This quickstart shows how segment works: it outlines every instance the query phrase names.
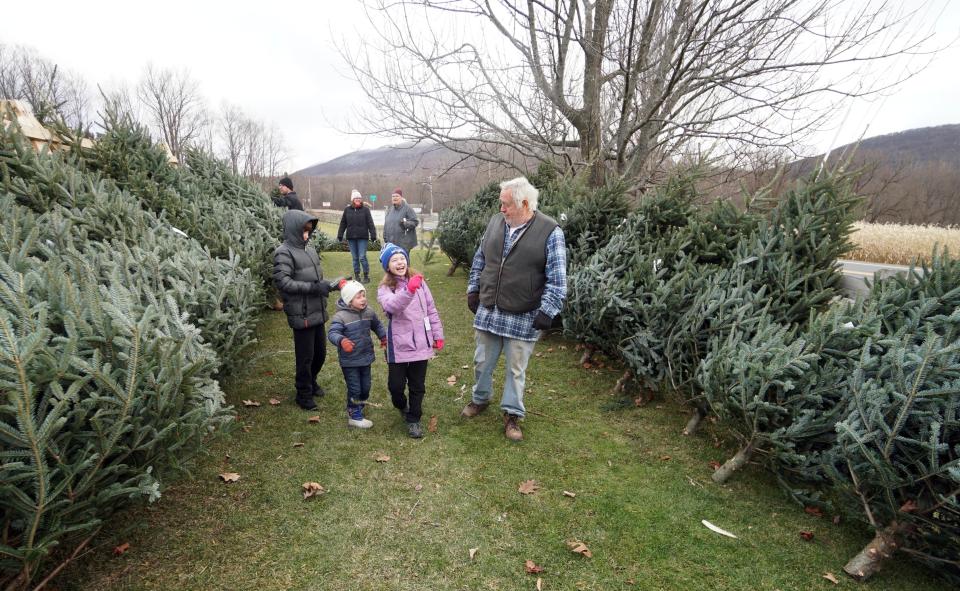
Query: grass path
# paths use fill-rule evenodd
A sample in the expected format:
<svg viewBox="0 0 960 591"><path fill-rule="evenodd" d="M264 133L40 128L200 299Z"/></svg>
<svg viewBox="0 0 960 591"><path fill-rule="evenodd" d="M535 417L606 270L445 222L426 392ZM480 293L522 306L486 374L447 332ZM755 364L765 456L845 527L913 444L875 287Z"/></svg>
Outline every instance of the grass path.
<svg viewBox="0 0 960 591"><path fill-rule="evenodd" d="M305 413L292 404L293 342L282 313L267 312L245 364L223 385L231 403L237 406L239 429L215 442L188 477L168 486L160 503L120 514L94 551L57 581L57 589L150 590L192 589L469 590L535 590L538 576L544 589L610 590L627 589L808 590L812 589L945 590L947 585L906 560L898 561L865 588L845 579L840 568L870 537L863 528L812 516L787 501L765 473L749 466L727 487L711 483L709 461L723 461L734 448L710 430L690 439L679 436L687 415L681 405L664 400L639 409L611 392L619 372L612 368L582 369L572 343L555 336L539 342L528 373L526 441L513 445L502 436L502 421L493 407L471 422L457 418L472 383L472 318L464 303L465 276L445 277L445 261L438 260L425 269L446 329L447 347L428 369L425 420L435 414L439 429L418 441L409 439L385 389L386 364L374 365L372 431L347 430L342 377L331 349L320 383L328 392L316 413ZM326 254L325 271L330 277L349 270L348 253ZM302 500L301 483L319 482L330 491L317 499ZM739 535L738 541L720 536L700 525L703 518ZM588 559L567 549L567 540L583 541L594 555ZM542 487L532 495L520 495L517 486L532 478ZM239 472L240 481L224 485L217 474ZM526 559L544 568L539 576L525 573ZM131 549L115 558L112 547L127 542ZM246 398L263 403L258 409L241 406ZM821 577L828 571L837 575L839 586ZM815 532L811 543L800 538L800 530ZM309 414L319 414L319 424L307 423ZM267 403L272 396L283 401L278 407Z"/></svg>

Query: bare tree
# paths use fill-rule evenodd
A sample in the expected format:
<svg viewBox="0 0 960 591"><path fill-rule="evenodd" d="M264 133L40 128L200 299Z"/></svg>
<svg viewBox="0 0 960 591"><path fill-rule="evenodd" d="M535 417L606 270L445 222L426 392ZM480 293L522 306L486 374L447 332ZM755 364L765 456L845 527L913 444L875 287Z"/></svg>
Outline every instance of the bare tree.
<svg viewBox="0 0 960 591"><path fill-rule="evenodd" d="M410 139L434 141L464 152L464 141L481 140L469 147L481 158L513 165L513 155L558 161L576 169L588 169L592 183L601 183L609 172L643 185L671 160L683 154L727 162L753 147L793 149L806 135L822 127L845 99L883 91L916 72L902 68L901 57L925 53L931 36L925 29L932 0L915 9L904 9L899 2L873 0L855 3L833 0L366 0L370 23L384 41L341 50L372 105L360 118L369 129Z"/></svg>
<svg viewBox="0 0 960 591"><path fill-rule="evenodd" d="M6 98L26 101L39 120L46 123L59 119L72 127L86 132L89 125L89 90L85 81L76 74L62 69L57 65L41 57L35 50L19 46L9 46L0 44L0 98Z"/></svg>
<svg viewBox="0 0 960 591"><path fill-rule="evenodd" d="M199 142L203 140L204 129L208 123L205 104L199 90L199 84L184 70L177 72L167 69L157 69L151 63L146 68L137 89L137 97L146 110L151 123L176 157L180 159L184 148L193 142Z"/></svg>

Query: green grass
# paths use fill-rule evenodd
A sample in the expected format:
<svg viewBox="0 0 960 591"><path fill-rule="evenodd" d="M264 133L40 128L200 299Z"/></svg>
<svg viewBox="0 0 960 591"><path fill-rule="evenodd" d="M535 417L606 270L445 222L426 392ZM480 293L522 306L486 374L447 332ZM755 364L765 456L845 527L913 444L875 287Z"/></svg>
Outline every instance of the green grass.
<svg viewBox="0 0 960 591"><path fill-rule="evenodd" d="M751 465L725 487L711 483L709 461L724 461L734 449L719 442L711 424L697 438L680 437L687 410L667 400L639 408L611 392L620 371L609 367L586 370L578 366L575 344L553 336L539 343L529 368L523 443L513 445L502 436L502 422L494 408L470 421L457 418L472 385L472 319L464 303L465 276L445 277L445 259L439 257L425 270L444 322L448 346L429 367L424 413L438 416L438 430L419 441L409 439L385 389L385 362L374 365L372 431L347 430L342 377L331 349L320 382L328 393L316 413L301 412L292 402L292 338L282 313L267 312L260 326L258 345L249 350L246 363L223 385L243 427L215 442L193 471L194 477L170 484L159 504L128 510L112 522L99 545L55 582L60 590L179 589L434 589L535 589L537 576L524 573L526 559L543 567L543 589L637 589L798 590L860 587L842 575L841 566L869 540L869 531L852 522L834 525L829 517L815 518L787 500L766 473ZM949 589L927 571L901 557L868 585L871 591ZM324 263L328 276L349 272L348 253L326 253ZM302 500L301 483L319 481L330 492L318 498ZM572 553L564 542L575 539L584 542L594 554L591 559ZM738 541L720 536L700 525L703 518L738 535ZM521 481L536 479L543 488L529 497L517 493ZM217 476L222 472L240 472L240 481L224 485ZM126 541L131 550L115 558L111 548ZM827 571L841 579L837 587L821 577ZM262 402L259 408L243 408L245 398ZM800 530L813 530L813 542L801 540ZM374 461L378 453L390 456L388 463ZM320 415L319 424L308 424L310 414ZM271 396L283 401L278 407L267 404ZM446 384L449 375L457 375L456 386ZM469 549L480 548L471 561Z"/></svg>

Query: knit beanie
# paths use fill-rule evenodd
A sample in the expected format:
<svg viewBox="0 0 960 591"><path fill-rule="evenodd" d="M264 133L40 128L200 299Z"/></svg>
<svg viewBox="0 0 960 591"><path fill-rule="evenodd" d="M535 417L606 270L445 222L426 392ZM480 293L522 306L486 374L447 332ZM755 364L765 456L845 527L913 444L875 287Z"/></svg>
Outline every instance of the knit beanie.
<svg viewBox="0 0 960 591"><path fill-rule="evenodd" d="M293 185L292 180L288 177L284 177L279 180L279 185L286 186L288 189L293 190Z"/></svg>
<svg viewBox="0 0 960 591"><path fill-rule="evenodd" d="M353 190L351 194L351 200L356 199L361 199L362 201L362 194L357 190Z"/></svg>
<svg viewBox="0 0 960 591"><path fill-rule="evenodd" d="M389 262L393 255L400 253L406 258L409 265L409 256L406 250L399 246L389 242L383 245L380 255L380 261L382 266L385 271L389 272Z"/></svg>
<svg viewBox="0 0 960 591"><path fill-rule="evenodd" d="M346 283L341 289L341 298L343 302L349 306L357 294L365 291L365 287L359 281L351 280Z"/></svg>
<svg viewBox="0 0 960 591"><path fill-rule="evenodd" d="M396 194L402 197L403 197L402 189L400 188L395 188L392 194Z"/></svg>

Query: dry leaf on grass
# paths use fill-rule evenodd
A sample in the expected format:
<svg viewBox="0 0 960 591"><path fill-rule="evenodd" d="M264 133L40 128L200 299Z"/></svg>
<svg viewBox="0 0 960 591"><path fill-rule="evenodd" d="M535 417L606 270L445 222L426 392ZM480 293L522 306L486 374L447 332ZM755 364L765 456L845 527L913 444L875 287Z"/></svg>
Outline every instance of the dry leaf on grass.
<svg viewBox="0 0 960 591"><path fill-rule="evenodd" d="M300 448L304 447L305 444L302 442L297 442L293 443L293 445L294 448Z"/></svg>
<svg viewBox="0 0 960 591"><path fill-rule="evenodd" d="M521 483L518 490L521 494L527 495L535 493L536 491L540 489L540 485L534 480L529 480Z"/></svg>
<svg viewBox="0 0 960 591"><path fill-rule="evenodd" d="M576 497L576 493L569 491L564 490L562 495L572 498Z"/></svg>
<svg viewBox="0 0 960 591"><path fill-rule="evenodd" d="M422 491L423 487L423 485L421 484L417 484L415 487L415 491L419 492Z"/></svg>
<svg viewBox="0 0 960 591"><path fill-rule="evenodd" d="M269 400L269 404L273 406L276 406L281 404L281 401L278 399L274 398L270 398Z"/></svg>
<svg viewBox="0 0 960 591"><path fill-rule="evenodd" d="M434 414L430 419L427 427L429 432L433 433L437 432L438 424L438 417Z"/></svg>
<svg viewBox="0 0 960 591"><path fill-rule="evenodd" d="M547 352L553 352L554 350L554 348L552 347L548 347Z"/></svg>
<svg viewBox="0 0 960 591"><path fill-rule="evenodd" d="M531 560L525 560L525 569L528 574L538 574L544 571L543 567L537 565Z"/></svg>
<svg viewBox="0 0 960 591"><path fill-rule="evenodd" d="M588 558L592 558L592 553L584 543L577 540L567 541L568 546L572 552L580 554Z"/></svg>
<svg viewBox="0 0 960 591"><path fill-rule="evenodd" d="M321 418L319 415L315 415L308 418L308 422L312 424L316 424L320 422Z"/></svg>
<svg viewBox="0 0 960 591"><path fill-rule="evenodd" d="M723 535L730 538L739 539L736 535L726 530L722 529L717 526L706 520L702 520L701 522L704 526L718 534Z"/></svg>
<svg viewBox="0 0 960 591"><path fill-rule="evenodd" d="M117 546L113 549L113 553L115 556L119 556L123 554L128 551L130 547L130 543L124 543Z"/></svg>
<svg viewBox="0 0 960 591"><path fill-rule="evenodd" d="M456 375L450 375L446 380L449 386L450 385L455 385L458 379Z"/></svg>
<svg viewBox="0 0 960 591"><path fill-rule="evenodd" d="M663 455L665 456L661 456L660 459L662 461L668 461L672 459L673 458L669 455Z"/></svg>
<svg viewBox="0 0 960 591"><path fill-rule="evenodd" d="M365 405L374 408L383 408L383 404L380 403L367 401L366 403L365 401Z"/></svg>
<svg viewBox="0 0 960 591"><path fill-rule="evenodd" d="M712 461L707 464L711 467L711 469L715 471L721 467L720 463L716 461Z"/></svg>
<svg viewBox="0 0 960 591"><path fill-rule="evenodd" d="M808 514L817 517L822 517L823 514L821 509L817 507L808 506L804 507L804 511Z"/></svg>
<svg viewBox="0 0 960 591"><path fill-rule="evenodd" d="M536 590L538 591L542 591L543 589L543 583L542 578L538 577L537 579L536 586Z"/></svg>
<svg viewBox="0 0 960 591"><path fill-rule="evenodd" d="M375 457L375 461L382 463L388 462L390 460L390 456L383 454L379 454Z"/></svg>
<svg viewBox="0 0 960 591"><path fill-rule="evenodd" d="M243 400L242 404L246 407L260 407L261 403L257 401L249 400Z"/></svg>
<svg viewBox="0 0 960 591"><path fill-rule="evenodd" d="M321 495L327 492L322 485L316 482L305 482L302 486L303 492L303 496L304 500L312 497Z"/></svg>
<svg viewBox="0 0 960 591"><path fill-rule="evenodd" d="M473 560L479 548L470 548L469 551L469 556L470 560Z"/></svg>
<svg viewBox="0 0 960 591"><path fill-rule="evenodd" d="M807 541L812 541L814 538L814 534L812 531L804 530L800 530L799 534L801 538Z"/></svg>
<svg viewBox="0 0 960 591"><path fill-rule="evenodd" d="M462 364L461 369L469 369L469 366L467 365L463 365Z"/></svg>
<svg viewBox="0 0 960 591"><path fill-rule="evenodd" d="M263 374L265 376L273 376L274 374L274 372L270 370L266 370L268 371L264 371Z"/></svg>
<svg viewBox="0 0 960 591"><path fill-rule="evenodd" d="M839 584L838 580L834 574L830 572L827 572L821 577L828 580L835 584Z"/></svg>
<svg viewBox="0 0 960 591"><path fill-rule="evenodd" d="M222 473L218 476L226 483L237 482L240 478L240 473L235 473L230 472L226 473Z"/></svg>

